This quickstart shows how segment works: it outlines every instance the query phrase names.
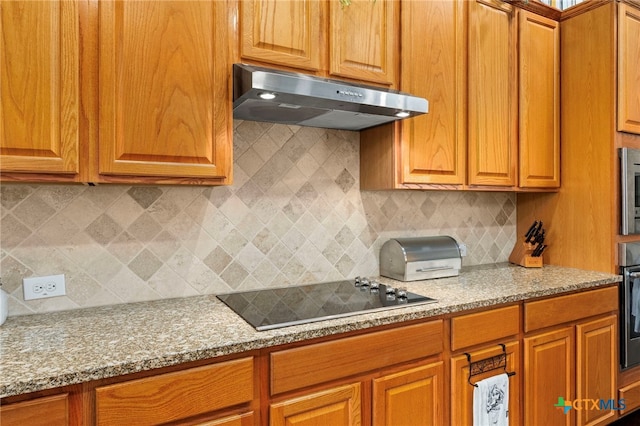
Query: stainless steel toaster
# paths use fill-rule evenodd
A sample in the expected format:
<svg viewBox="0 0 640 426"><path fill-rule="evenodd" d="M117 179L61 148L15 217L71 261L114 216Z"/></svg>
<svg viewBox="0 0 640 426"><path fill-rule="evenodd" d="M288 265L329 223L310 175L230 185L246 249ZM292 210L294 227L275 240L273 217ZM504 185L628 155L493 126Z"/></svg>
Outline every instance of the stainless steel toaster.
<svg viewBox="0 0 640 426"><path fill-rule="evenodd" d="M402 281L411 281L454 276L458 275L461 267L461 250L455 239L449 236L430 236L428 237L398 238L390 239L383 244L380 253L380 275L386 277Z"/></svg>

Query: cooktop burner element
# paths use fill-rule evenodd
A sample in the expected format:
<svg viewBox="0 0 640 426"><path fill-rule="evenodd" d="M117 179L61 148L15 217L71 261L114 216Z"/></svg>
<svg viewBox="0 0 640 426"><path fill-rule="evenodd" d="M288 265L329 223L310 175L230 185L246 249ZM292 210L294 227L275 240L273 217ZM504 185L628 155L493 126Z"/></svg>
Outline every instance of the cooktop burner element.
<svg viewBox="0 0 640 426"><path fill-rule="evenodd" d="M260 331L325 320L419 304L434 303L435 299L408 292L405 287L395 288L364 278L357 278L353 281L348 280L272 289L265 289L217 295L217 297L256 329Z"/></svg>

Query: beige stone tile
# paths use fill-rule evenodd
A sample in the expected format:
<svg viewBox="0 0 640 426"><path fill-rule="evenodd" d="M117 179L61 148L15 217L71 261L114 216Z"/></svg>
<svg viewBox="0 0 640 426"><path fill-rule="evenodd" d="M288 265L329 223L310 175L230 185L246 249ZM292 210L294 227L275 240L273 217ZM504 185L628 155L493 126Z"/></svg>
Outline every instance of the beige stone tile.
<svg viewBox="0 0 640 426"><path fill-rule="evenodd" d="M60 244L65 245L79 233L82 232L75 222L68 218L63 214L56 214L43 224L36 232L43 240L49 244Z"/></svg>
<svg viewBox="0 0 640 426"><path fill-rule="evenodd" d="M143 250L144 245L133 236L127 232L123 232L118 236L107 246L107 250L114 256L123 263L128 263Z"/></svg>
<svg viewBox="0 0 640 426"><path fill-rule="evenodd" d="M130 270L127 268L122 268L118 274L109 281L108 286L109 288L118 298L127 303L161 299L160 295L152 289L141 279Z"/></svg>
<svg viewBox="0 0 640 426"><path fill-rule="evenodd" d="M240 168L250 177L254 176L264 165L266 160L270 159L270 156L266 158L261 157L253 148L249 148L238 157L235 164Z"/></svg>
<svg viewBox="0 0 640 426"><path fill-rule="evenodd" d="M126 229L145 211L143 207L127 194L125 194L117 199L110 207L107 211L108 216L121 227Z"/></svg>
<svg viewBox="0 0 640 426"><path fill-rule="evenodd" d="M323 257L321 252L310 242L307 240L303 245L297 252L296 255L297 257L307 270L311 269L316 262L317 262L318 258Z"/></svg>
<svg viewBox="0 0 640 426"><path fill-rule="evenodd" d="M269 130L266 135L261 138L259 143L254 144L253 148L255 151L263 161L266 161L275 155L281 147L283 145L278 145L272 138Z"/></svg>
<svg viewBox="0 0 640 426"><path fill-rule="evenodd" d="M34 191L32 187L25 185L9 184L3 183L0 187L0 204L4 208L8 209L12 209L21 202L28 198Z"/></svg>
<svg viewBox="0 0 640 426"><path fill-rule="evenodd" d="M150 250L145 249L136 256L128 265L129 269L135 273L140 278L144 281L148 281L157 271L163 264Z"/></svg>
<svg viewBox="0 0 640 426"><path fill-rule="evenodd" d="M204 260L203 258L203 263L209 267L213 271L218 275L222 273L226 267L230 264L233 259L223 248L218 246L214 249L211 252Z"/></svg>
<svg viewBox="0 0 640 426"><path fill-rule="evenodd" d="M0 243L5 250L11 250L18 246L31 236L32 232L21 222L14 217L11 213L3 217L0 223Z"/></svg>
<svg viewBox="0 0 640 426"><path fill-rule="evenodd" d="M60 246L60 250L67 258L72 259L74 263L84 270L88 269L94 260L108 255L105 248L97 243L87 234L82 232L76 234L65 244Z"/></svg>
<svg viewBox="0 0 640 426"><path fill-rule="evenodd" d="M298 131L301 128L296 126L292 127L284 125L276 124L269 129L267 131L271 141L279 148L283 146L290 138L294 136L294 132Z"/></svg>
<svg viewBox="0 0 640 426"><path fill-rule="evenodd" d="M165 262L166 262L182 247L178 239L170 233L166 231L162 231L154 240L146 245L153 253Z"/></svg>
<svg viewBox="0 0 640 426"><path fill-rule="evenodd" d="M237 196L231 196L219 209L227 218L229 221L235 225L239 224L250 212L250 210Z"/></svg>
<svg viewBox="0 0 640 426"><path fill-rule="evenodd" d="M163 265L148 282L149 287L151 288L164 298L188 297L197 295L198 293L194 288L167 266Z"/></svg>
<svg viewBox="0 0 640 426"><path fill-rule="evenodd" d="M218 246L218 243L207 233L201 229L196 234L191 235L189 239L182 242L182 246L186 248L192 252L198 259L204 259L214 248Z"/></svg>
<svg viewBox="0 0 640 426"><path fill-rule="evenodd" d="M255 288L265 287L278 275L279 271L268 258L264 258L253 271L251 275L254 277L254 281L259 284Z"/></svg>
<svg viewBox="0 0 640 426"><path fill-rule="evenodd" d="M126 193L144 209L149 208L158 198L162 196L163 192L160 188L151 186L135 186L130 188Z"/></svg>
<svg viewBox="0 0 640 426"><path fill-rule="evenodd" d="M258 233L263 227L263 223L259 219L259 218L251 212L244 217L244 218L237 226L237 230L248 240L252 240Z"/></svg>
<svg viewBox="0 0 640 426"><path fill-rule="evenodd" d="M103 291L101 284L91 277L83 272L78 273L65 278L65 288L67 296L75 303L79 306L87 306L88 301L93 299L95 296Z"/></svg>
<svg viewBox="0 0 640 426"><path fill-rule="evenodd" d="M234 228L220 243L227 253L234 257L241 251L248 242L248 241L241 233Z"/></svg>
<svg viewBox="0 0 640 426"><path fill-rule="evenodd" d="M43 223L51 218L56 212L56 210L48 204L39 196L37 191L28 197L17 206L13 210L14 215L32 231L34 231L41 227Z"/></svg>
<svg viewBox="0 0 640 426"><path fill-rule="evenodd" d="M244 280L249 274L247 270L238 262L232 262L223 272L220 276L224 282L225 282L233 289L237 289L241 285Z"/></svg>
<svg viewBox="0 0 640 426"><path fill-rule="evenodd" d="M86 269L86 272L103 285L108 285L115 276L119 274L121 270L126 268L120 261L107 252L103 255L92 260Z"/></svg>
<svg viewBox="0 0 640 426"><path fill-rule="evenodd" d="M236 257L236 261L242 265L248 272L254 271L260 263L265 259L265 255L257 248L253 244L249 243L240 251Z"/></svg>
<svg viewBox="0 0 640 426"><path fill-rule="evenodd" d="M189 276L189 271L195 267L198 263L202 263L198 258L185 248L180 248L166 263L171 269L184 279Z"/></svg>
<svg viewBox="0 0 640 426"><path fill-rule="evenodd" d="M89 225L84 231L89 235L98 243L102 245L106 245L119 235L123 229L115 220L105 213L100 216Z"/></svg>
<svg viewBox="0 0 640 426"><path fill-rule="evenodd" d="M2 289L8 293L12 293L16 290L22 288L22 279L33 275L33 272L26 266L11 256L5 256L0 263L0 270L2 273Z"/></svg>

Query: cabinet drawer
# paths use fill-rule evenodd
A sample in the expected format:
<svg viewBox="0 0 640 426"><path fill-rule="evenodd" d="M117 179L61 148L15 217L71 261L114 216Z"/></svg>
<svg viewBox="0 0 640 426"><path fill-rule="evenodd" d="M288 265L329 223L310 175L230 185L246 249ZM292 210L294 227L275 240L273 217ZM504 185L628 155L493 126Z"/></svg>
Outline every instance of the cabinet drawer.
<svg viewBox="0 0 640 426"><path fill-rule="evenodd" d="M451 343L453 351L478 344L489 342L502 338L519 334L519 328L520 307L516 305L456 317L451 320L452 339Z"/></svg>
<svg viewBox="0 0 640 426"><path fill-rule="evenodd" d="M39 398L27 401L6 405L0 407L0 424L3 426L22 426L27 425L32 426L65 425L69 425L69 403L68 394L64 394Z"/></svg>
<svg viewBox="0 0 640 426"><path fill-rule="evenodd" d="M609 287L600 289L537 301L524 303L524 328L525 332L573 321L608 312L616 311L618 308L618 287Z"/></svg>
<svg viewBox="0 0 640 426"><path fill-rule="evenodd" d="M640 406L640 382L637 382L619 389L619 400L624 399L625 409L619 412L623 415L626 413L634 410Z"/></svg>
<svg viewBox="0 0 640 426"><path fill-rule="evenodd" d="M271 393L276 394L357 374L439 353L443 351L443 320L438 320L427 323L414 325L326 342L275 352L270 355L271 381Z"/></svg>
<svg viewBox="0 0 640 426"><path fill-rule="evenodd" d="M252 401L254 394L253 357L240 359L136 380L96 388L96 417L98 425L119 424L126 424L134 418L138 424L154 424L163 423L201 414L231 406Z"/></svg>
<svg viewBox="0 0 640 426"><path fill-rule="evenodd" d="M219 419L203 423L198 423L198 426L251 426L255 425L254 413L252 412L237 415L233 415Z"/></svg>

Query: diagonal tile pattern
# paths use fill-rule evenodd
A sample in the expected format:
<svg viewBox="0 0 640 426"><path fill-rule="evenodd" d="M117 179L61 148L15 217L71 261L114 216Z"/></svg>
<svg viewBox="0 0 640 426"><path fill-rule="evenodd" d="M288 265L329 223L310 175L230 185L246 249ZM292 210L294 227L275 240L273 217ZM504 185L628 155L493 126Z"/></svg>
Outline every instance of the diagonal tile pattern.
<svg viewBox="0 0 640 426"><path fill-rule="evenodd" d="M467 244L469 254L462 263L468 265L506 261L515 241L516 195L509 193L394 191L359 191L359 133L243 121L234 124L234 185L221 187L35 185L3 184L0 188L0 271L4 287L10 294L10 316L117 303L284 286L378 274L379 247L390 237L446 234ZM22 277L66 273L67 297L24 302L21 284Z"/></svg>

